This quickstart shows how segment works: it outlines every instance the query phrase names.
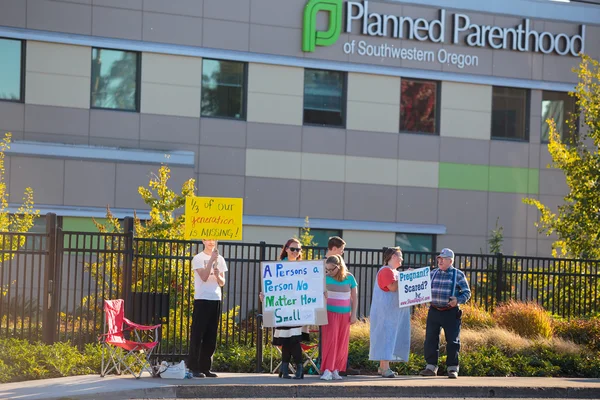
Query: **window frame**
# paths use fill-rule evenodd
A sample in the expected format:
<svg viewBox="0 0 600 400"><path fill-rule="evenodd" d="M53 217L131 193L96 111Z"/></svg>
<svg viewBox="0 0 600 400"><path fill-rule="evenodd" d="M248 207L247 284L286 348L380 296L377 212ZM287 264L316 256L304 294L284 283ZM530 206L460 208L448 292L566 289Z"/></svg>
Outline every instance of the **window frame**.
<svg viewBox="0 0 600 400"><path fill-rule="evenodd" d="M26 40L17 39L13 38L5 37L0 37L0 40L8 40L13 41L20 42L21 46L20 67L20 80L19 91L20 91L18 100L8 99L0 99L0 101L5 102L25 104L26 76Z"/></svg>
<svg viewBox="0 0 600 400"><path fill-rule="evenodd" d="M315 127L319 127L337 129L347 129L347 103L348 81L348 72L339 70L329 69L307 68L303 68L303 93L302 116L302 126ZM336 72L342 74L342 90L341 103L342 125L334 125L320 124L308 123L304 121L305 106L304 102L306 97L306 71L327 71Z"/></svg>
<svg viewBox="0 0 600 400"><path fill-rule="evenodd" d="M229 117L225 116L207 116L203 115L202 108L202 95L203 91L202 82L202 77L200 84L201 91L200 98L200 118L214 119L218 119L234 121L247 121L248 95L248 70L249 72L248 62L239 61L233 60L228 60L212 58L202 58L202 67L201 76L204 71L204 61L216 61L223 62L221 61L229 62L238 63L243 65L243 70L242 75L243 79L242 92L242 97L243 103L241 112L242 114L240 118Z"/></svg>
<svg viewBox="0 0 600 400"><path fill-rule="evenodd" d="M573 99L574 105L574 114L577 115L577 121L575 121L575 130L574 134L577 136L580 136L581 112L575 98ZM542 94L540 106L540 114L541 112L541 107L543 103L544 99L544 93L547 92L556 93L560 93L565 95L570 98L569 92L566 92L554 90L541 90ZM545 139L540 135L540 143L545 145L549 144L549 137ZM565 144L564 138L565 140L565 133L572 133L570 132L562 132L561 136L561 140ZM540 128L540 133L542 133L542 129L545 123L542 117ZM568 117L565 112L564 119L565 117L565 122ZM571 143L565 143L569 145Z"/></svg>
<svg viewBox="0 0 600 400"><path fill-rule="evenodd" d="M491 109L490 128L490 140L504 141L522 143L530 143L531 137L531 125L531 89L508 86L493 85L492 88ZM513 137L495 137L493 131L493 114L494 88L506 88L513 89L524 90L526 95L525 99L524 128L524 133L525 137L524 139Z"/></svg>
<svg viewBox="0 0 600 400"><path fill-rule="evenodd" d="M399 133L404 134L410 134L432 136L440 136L441 128L440 130L441 118L441 107L442 101L441 97L442 93L441 87L442 85L442 81L416 78L405 77L401 77L400 87L399 122ZM410 131L402 129L402 81L404 79L412 81L425 82L432 82L436 84L436 99L435 122L435 127L434 132Z"/></svg>
<svg viewBox="0 0 600 400"><path fill-rule="evenodd" d="M142 88L141 84L142 68L142 52L122 49L118 48L102 47L98 47L92 46L90 57L91 61L90 72L91 70L90 79L90 110L101 110L116 111L134 113L141 113L141 92ZM94 49L102 50L117 51L132 53L137 54L136 65L136 85L135 106L135 110L116 108L94 106L93 103L92 96L94 83L93 76L93 53Z"/></svg>

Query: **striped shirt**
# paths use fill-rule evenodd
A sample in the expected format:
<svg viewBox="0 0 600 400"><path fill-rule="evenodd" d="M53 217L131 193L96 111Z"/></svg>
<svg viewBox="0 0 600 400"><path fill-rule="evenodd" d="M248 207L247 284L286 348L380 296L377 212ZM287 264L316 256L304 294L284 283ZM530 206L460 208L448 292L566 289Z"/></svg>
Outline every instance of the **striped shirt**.
<svg viewBox="0 0 600 400"><path fill-rule="evenodd" d="M346 314L352 312L351 303L351 293L352 289L357 287L357 282L352 274L349 273L344 280L340 282L329 276L326 277L327 301L327 310L335 313Z"/></svg>
<svg viewBox="0 0 600 400"><path fill-rule="evenodd" d="M454 296L457 298L458 304L464 304L470 299L471 293L469 285L463 272L451 266L445 271L443 271L438 268L430 272L431 279L432 305L441 308L448 307L449 297ZM456 282L455 291L452 287L455 276L456 278Z"/></svg>

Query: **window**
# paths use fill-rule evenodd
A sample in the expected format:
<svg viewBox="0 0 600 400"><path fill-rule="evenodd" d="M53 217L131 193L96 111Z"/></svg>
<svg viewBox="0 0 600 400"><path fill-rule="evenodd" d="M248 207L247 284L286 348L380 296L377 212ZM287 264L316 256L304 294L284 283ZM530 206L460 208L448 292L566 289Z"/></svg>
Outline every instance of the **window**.
<svg viewBox="0 0 600 400"><path fill-rule="evenodd" d="M565 141L571 141L571 135L577 132L578 122L579 118L576 112L576 102L575 98L564 92L547 91L543 91L542 98L542 128L541 139L543 143L548 143L549 139L549 125L546 121L553 118L561 138ZM575 132L570 132L569 124L574 121Z"/></svg>
<svg viewBox="0 0 600 400"><path fill-rule="evenodd" d="M438 107L439 95L438 90L439 86L437 82L433 81L424 81L408 79L401 79L400 131L406 132L423 133L433 134L438 133Z"/></svg>
<svg viewBox="0 0 600 400"><path fill-rule="evenodd" d="M6 39L0 38L0 71L0 100L19 101L23 101L23 75L24 67L23 69L24 42L18 40Z"/></svg>
<svg viewBox="0 0 600 400"><path fill-rule="evenodd" d="M304 94L304 124L343 127L345 124L345 111L344 107L345 99L345 74L341 72L305 69Z"/></svg>
<svg viewBox="0 0 600 400"><path fill-rule="evenodd" d="M406 254L406 252L414 252L431 253L435 251L436 243L436 239L435 235L427 234L396 233L396 246L398 246L403 250L404 254L403 268L420 268L428 265L432 265L432 258L430 254Z"/></svg>
<svg viewBox="0 0 600 400"><path fill-rule="evenodd" d="M310 234L313 235L313 243L316 243L315 246L320 247L327 247L328 245L329 238L333 236L342 236L342 230L315 229L311 228L310 230Z"/></svg>
<svg viewBox="0 0 600 400"><path fill-rule="evenodd" d="M396 237L395 241L397 246L401 247L403 251L426 252L433 252L435 248L435 235L427 234L396 233Z"/></svg>
<svg viewBox="0 0 600 400"><path fill-rule="evenodd" d="M507 139L529 141L528 117L529 91L525 89L502 87L493 87L492 112L492 122L491 135L493 139Z"/></svg>
<svg viewBox="0 0 600 400"><path fill-rule="evenodd" d="M202 92L201 115L205 117L213 117L239 119L245 119L245 95L246 67L245 63L226 61L204 59L202 69Z"/></svg>
<svg viewBox="0 0 600 400"><path fill-rule="evenodd" d="M131 111L139 111L139 69L140 57L138 53L126 51L92 48L92 77L91 100L91 108L98 108Z"/></svg>

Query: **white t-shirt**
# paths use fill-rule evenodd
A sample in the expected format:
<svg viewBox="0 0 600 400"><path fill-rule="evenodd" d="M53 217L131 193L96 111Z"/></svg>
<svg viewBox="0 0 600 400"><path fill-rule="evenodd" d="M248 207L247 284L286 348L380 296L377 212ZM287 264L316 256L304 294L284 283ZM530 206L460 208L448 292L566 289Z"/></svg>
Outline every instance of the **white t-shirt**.
<svg viewBox="0 0 600 400"><path fill-rule="evenodd" d="M200 268L204 268L210 259L211 256L203 252L201 252L192 258L192 268L194 275L194 286L195 290L194 295L194 299L213 300L221 300L221 290L214 273L214 269L211 269L210 275L206 282L202 281L199 274L196 270ZM219 254L217 261L217 265L221 273L228 271L225 259Z"/></svg>

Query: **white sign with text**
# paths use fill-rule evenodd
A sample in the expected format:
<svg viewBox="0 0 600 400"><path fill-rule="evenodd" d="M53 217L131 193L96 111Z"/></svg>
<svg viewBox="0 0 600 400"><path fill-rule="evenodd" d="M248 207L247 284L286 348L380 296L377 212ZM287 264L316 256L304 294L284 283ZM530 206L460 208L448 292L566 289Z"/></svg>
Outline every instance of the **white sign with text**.
<svg viewBox="0 0 600 400"><path fill-rule="evenodd" d="M263 306L264 312L273 312L273 326L292 326L311 325L317 323L315 317L317 309L325 308L324 294L325 288L324 261L283 261L265 262L261 264L262 290L264 295Z"/></svg>
<svg viewBox="0 0 600 400"><path fill-rule="evenodd" d="M399 272L398 287L399 307L401 308L424 303L431 302L432 297L431 292L430 267L425 267L423 268Z"/></svg>

